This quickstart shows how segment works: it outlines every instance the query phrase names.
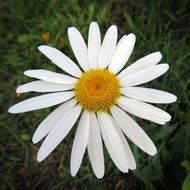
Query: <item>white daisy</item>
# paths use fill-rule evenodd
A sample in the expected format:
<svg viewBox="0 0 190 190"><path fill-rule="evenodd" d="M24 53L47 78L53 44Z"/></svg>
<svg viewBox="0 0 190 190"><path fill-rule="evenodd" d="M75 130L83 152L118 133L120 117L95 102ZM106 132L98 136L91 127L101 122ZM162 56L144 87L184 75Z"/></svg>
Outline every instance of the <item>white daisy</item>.
<svg viewBox="0 0 190 190"><path fill-rule="evenodd" d="M75 28L71 26L68 30L68 34L70 43L76 58L80 66L78 66L68 57L55 48L44 45L40 46L39 50L51 60L55 64L68 74L58 73L41 69L24 71L24 75L39 79L39 80L22 85L17 88L17 92L22 93L31 91L40 92L52 92L47 94L38 96L21 102L13 106L9 110L10 113L21 113L48 107L62 103L62 104L40 123L33 136L33 143L36 143L46 137L39 150L37 157L39 162L45 159L57 146L69 132L78 119L79 121L73 144L71 155L71 165L70 167L72 176L75 176L78 171L82 161L86 148L88 152L92 167L96 176L101 179L104 174L104 161L102 143L102 139L115 165L123 172L127 172L136 168L135 160L124 134L142 150L152 156L157 152L155 145L142 129L127 113L132 114L139 117L162 125L171 119L170 115L164 111L147 103L170 103L176 101L176 96L169 93L158 90L136 86L151 81L165 73L169 68L168 64L157 64L161 59L162 56L160 52L152 53L140 59L124 69L123 68L127 62L132 52L136 39L134 34L124 35L117 44L117 27L113 25L108 29L101 44L100 30L96 22L92 22L89 27L88 42L87 47L81 33Z"/></svg>

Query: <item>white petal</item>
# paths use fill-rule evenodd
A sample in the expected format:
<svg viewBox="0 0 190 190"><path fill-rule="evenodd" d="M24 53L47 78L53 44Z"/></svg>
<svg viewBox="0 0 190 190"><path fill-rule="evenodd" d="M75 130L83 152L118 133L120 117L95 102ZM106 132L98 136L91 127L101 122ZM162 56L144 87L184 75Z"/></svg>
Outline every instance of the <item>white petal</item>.
<svg viewBox="0 0 190 190"><path fill-rule="evenodd" d="M165 125L167 123L164 121L154 120L153 122L161 125Z"/></svg>
<svg viewBox="0 0 190 190"><path fill-rule="evenodd" d="M136 100L124 97L120 97L118 101L118 104L121 108L130 113L141 118L149 120L154 122L155 121L161 121L165 122L170 120L171 118L171 116L166 112L156 107L146 103Z"/></svg>
<svg viewBox="0 0 190 190"><path fill-rule="evenodd" d="M113 124L110 120L107 113L101 112L103 113L97 113L101 131L102 136L107 149L110 155L110 156L117 167L123 172L128 172L128 164L126 154L121 140L119 137L119 135Z"/></svg>
<svg viewBox="0 0 190 190"><path fill-rule="evenodd" d="M88 152L92 167L94 172L97 177L98 178L102 178L104 174L105 170L104 162L103 151L102 141L100 133L99 124L96 117L95 113L91 112L90 115L90 120L89 137L87 147L88 148Z"/></svg>
<svg viewBox="0 0 190 190"><path fill-rule="evenodd" d="M24 84L18 87L16 90L17 93L24 93L32 91L37 92L51 92L62 91L69 90L74 88L74 85L72 84L60 84L52 83L44 81L42 81L38 80L40 81L35 81Z"/></svg>
<svg viewBox="0 0 190 190"><path fill-rule="evenodd" d="M34 70L28 70L24 72L24 74L30 77L36 78L41 80L54 83L63 84L75 84L77 80L76 78L70 77L70 76L59 73L57 73L50 71L41 69L38 69Z"/></svg>
<svg viewBox="0 0 190 190"><path fill-rule="evenodd" d="M99 27L97 23L96 22L92 22L90 25L89 29L88 38L88 51L89 63L92 69L93 67L93 69L97 68L98 62L98 57L101 45L101 39Z"/></svg>
<svg viewBox="0 0 190 190"><path fill-rule="evenodd" d="M79 77L82 73L78 66L68 57L58 50L52 47L44 45L42 45L37 48L45 55L54 63L59 67L65 71L66 72L76 77Z"/></svg>
<svg viewBox="0 0 190 190"><path fill-rule="evenodd" d="M178 98L174 95L170 93L159 90L147 88L141 87L123 87L125 88L121 88L121 93L128 97L142 101L152 103L171 103L176 101L177 99Z"/></svg>
<svg viewBox="0 0 190 190"><path fill-rule="evenodd" d="M152 53L138 60L129 66L121 72L118 76L119 79L121 79L129 75L139 71L155 65L161 60L162 56L160 52L156 52Z"/></svg>
<svg viewBox="0 0 190 190"><path fill-rule="evenodd" d="M137 123L131 118L123 111L119 108L115 106L113 106L111 110L111 112L114 118L120 126L120 127L127 137L132 141L140 148L145 152L152 156L156 154L157 151L155 146L151 139L150 139Z"/></svg>
<svg viewBox="0 0 190 190"><path fill-rule="evenodd" d="M64 103L56 109L43 120L38 127L35 132L33 136L32 141L34 144L39 142L42 139L54 128L56 123L64 117L68 112L69 111L76 105L76 103L75 99L71 99L73 100L70 100L65 103Z"/></svg>
<svg viewBox="0 0 190 190"><path fill-rule="evenodd" d="M151 81L165 73L169 68L169 65L167 64L159 64L140 71L134 73L125 77L126 78L121 79L121 86L134 86L138 85Z"/></svg>
<svg viewBox="0 0 190 190"><path fill-rule="evenodd" d="M119 43L123 43L122 42L126 37L128 35L125 35L121 37L117 44L116 48L121 44Z"/></svg>
<svg viewBox="0 0 190 190"><path fill-rule="evenodd" d="M28 99L14 105L8 110L11 113L19 113L26 112L34 110L36 110L49 107L55 105L59 104L70 99L74 96L74 93L71 91L67 91L69 92L64 92L52 93L39 96Z"/></svg>
<svg viewBox="0 0 190 190"><path fill-rule="evenodd" d="M128 165L129 169L134 170L136 169L136 162L130 147L125 137L119 127L116 128L116 129L119 135L125 150L127 157Z"/></svg>
<svg viewBox="0 0 190 190"><path fill-rule="evenodd" d="M75 56L83 70L86 71L90 69L90 66L88 62L88 54L86 45L84 40L82 36L79 31L75 28L74 27L70 27L69 29L68 27L68 33L69 41Z"/></svg>
<svg viewBox="0 0 190 190"><path fill-rule="evenodd" d="M110 70L114 73L118 73L124 66L128 60L133 50L136 38L134 34L130 34L126 36L122 39L122 40L117 47L111 62L108 68Z"/></svg>
<svg viewBox="0 0 190 190"><path fill-rule="evenodd" d="M83 157L85 152L88 140L89 132L89 127L90 121L89 114L87 111L83 111L83 112L80 119L79 123L74 140L72 148L71 157L71 163L70 168L72 177L73 176L75 176L79 169L82 162Z"/></svg>
<svg viewBox="0 0 190 190"><path fill-rule="evenodd" d="M111 120L115 127L118 133L121 140L126 153L129 167L129 169L133 170L136 169L136 162L130 147L129 146L129 145L124 135L119 126L119 125L115 119L114 119L109 115L110 120Z"/></svg>
<svg viewBox="0 0 190 190"><path fill-rule="evenodd" d="M45 159L57 146L65 137L69 132L75 123L79 116L81 112L81 108L77 105L72 109L56 123L55 124L54 128L52 129L42 144L37 155L37 159L39 162Z"/></svg>
<svg viewBox="0 0 190 190"><path fill-rule="evenodd" d="M112 58L114 54L116 48L117 36L117 27L113 25L108 29L108 31L106 33L102 43L102 45L100 49L99 57L98 62L98 66L101 68L105 68L109 65Z"/></svg>

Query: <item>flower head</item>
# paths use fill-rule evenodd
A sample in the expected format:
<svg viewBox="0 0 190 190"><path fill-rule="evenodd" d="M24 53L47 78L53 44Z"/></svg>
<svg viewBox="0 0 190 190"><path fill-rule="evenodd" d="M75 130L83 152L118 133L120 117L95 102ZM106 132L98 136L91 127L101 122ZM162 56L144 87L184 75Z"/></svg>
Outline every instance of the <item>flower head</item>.
<svg viewBox="0 0 190 190"><path fill-rule="evenodd" d="M41 38L44 42L48 42L50 38L50 36L49 32L44 32L43 34L42 32Z"/></svg>
<svg viewBox="0 0 190 190"><path fill-rule="evenodd" d="M62 45L64 45L64 38L62 36L59 40L59 44Z"/></svg>
<svg viewBox="0 0 190 190"><path fill-rule="evenodd" d="M53 72L41 69L24 71L24 75L39 79L39 80L22 85L16 89L18 93L23 93L31 91L40 92L50 92L47 94L38 96L24 101L12 106L9 110L10 113L20 113L44 108L63 103L41 122L33 136L33 143L36 143L46 137L39 150L37 157L38 162L44 160L57 146L67 135L79 118L79 122L73 144L71 156L71 173L74 177L79 170L86 148L95 174L98 178L102 178L104 174L104 160L102 144L102 138L115 165L123 172L127 172L136 168L136 163L130 148L124 134L141 149L150 155L155 155L157 151L155 145L142 129L128 114L132 114L139 117L162 125L171 119L170 115L164 111L148 103L170 103L176 101L176 96L169 93L154 89L137 86L153 80L166 72L169 68L168 64L158 64L162 57L161 52L154 52L138 60L123 70L132 52L136 39L134 34L124 35L117 44L117 26L111 26L106 33L101 44L100 30L96 22L92 22L89 27L88 42L87 47L80 33L76 28L72 27L68 29L69 40L74 53L79 65L74 63L71 59L53 47L42 45L38 49L67 74Z"/></svg>

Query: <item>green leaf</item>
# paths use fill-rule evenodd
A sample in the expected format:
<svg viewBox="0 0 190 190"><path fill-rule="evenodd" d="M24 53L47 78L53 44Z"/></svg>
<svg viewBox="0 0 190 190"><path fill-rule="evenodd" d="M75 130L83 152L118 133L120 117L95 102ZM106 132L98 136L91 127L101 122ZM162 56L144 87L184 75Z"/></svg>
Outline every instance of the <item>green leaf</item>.
<svg viewBox="0 0 190 190"><path fill-rule="evenodd" d="M19 44L20 43L25 43L29 42L30 37L28 36L30 35L24 34L23 34L19 36L17 40Z"/></svg>
<svg viewBox="0 0 190 190"><path fill-rule="evenodd" d="M189 190L190 188L190 175L187 175L184 181L182 186L182 190Z"/></svg>
<svg viewBox="0 0 190 190"><path fill-rule="evenodd" d="M128 12L124 12L124 16L127 21L128 25L132 28L134 27L134 24L132 19L129 13Z"/></svg>
<svg viewBox="0 0 190 190"><path fill-rule="evenodd" d="M176 127L170 126L166 126L162 127L159 131L159 132L156 133L155 137L155 141L158 141L163 139L173 132L175 128Z"/></svg>
<svg viewBox="0 0 190 190"><path fill-rule="evenodd" d="M187 160L185 160L181 162L181 166L185 168L187 171L189 175L190 173L190 162Z"/></svg>
<svg viewBox="0 0 190 190"><path fill-rule="evenodd" d="M141 169L137 169L134 173L137 177L144 181L148 181L148 182L156 180L161 180L163 177L164 176L162 170L162 166L160 160L160 158L158 157L154 157L149 163L142 168Z"/></svg>
<svg viewBox="0 0 190 190"><path fill-rule="evenodd" d="M25 141L29 141L31 139L30 135L26 134L22 134L21 137L21 139Z"/></svg>

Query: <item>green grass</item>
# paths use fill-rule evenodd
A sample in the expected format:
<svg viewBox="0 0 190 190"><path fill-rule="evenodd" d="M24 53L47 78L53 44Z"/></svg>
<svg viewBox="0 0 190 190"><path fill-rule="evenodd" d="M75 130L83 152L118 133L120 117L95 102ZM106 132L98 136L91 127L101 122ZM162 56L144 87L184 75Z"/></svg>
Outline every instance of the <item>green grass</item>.
<svg viewBox="0 0 190 190"><path fill-rule="evenodd" d="M8 0L0 2L0 35L0 64L0 92L1 108L0 121L1 146L0 153L0 190L10 189L29 190L45 189L52 190L82 189L97 190L101 189L130 190L178 190L182 188L188 190L190 186L182 184L189 172L180 164L184 160L190 160L190 64L190 33L189 14L190 4L187 0L181 0L171 1L167 0L133 1L112 0L106 1L83 1L79 0L59 1L37 1ZM160 78L146 85L148 86L168 91L177 95L178 100L175 104L158 106L170 113L173 117L171 121L163 127L141 119L136 119L153 140L158 148L158 154L154 157L148 156L131 143L132 149L138 165L137 169L127 174L122 174L113 164L106 150L104 152L106 168L105 178L97 180L92 171L87 154L86 154L79 172L75 178L71 177L69 169L71 148L75 131L75 128L48 158L40 164L36 160L36 155L40 144L32 145L31 138L37 126L53 108L23 114L13 115L7 113L7 109L12 105L17 102L33 96L31 92L18 98L15 94L16 87L21 84L32 80L22 75L26 69L44 68L54 71L58 69L36 49L39 44L49 44L61 50L75 60L68 42L67 27L75 25L82 33L86 40L89 23L94 20L100 24L102 36L110 24L116 24L119 29L119 38L126 33L134 32L137 37L137 42L129 64L143 56L155 51L161 51L163 55L162 61L170 64L170 71ZM43 42L41 35L45 32L49 32L50 38L48 42ZM64 38L64 46L59 43L60 37Z"/></svg>

